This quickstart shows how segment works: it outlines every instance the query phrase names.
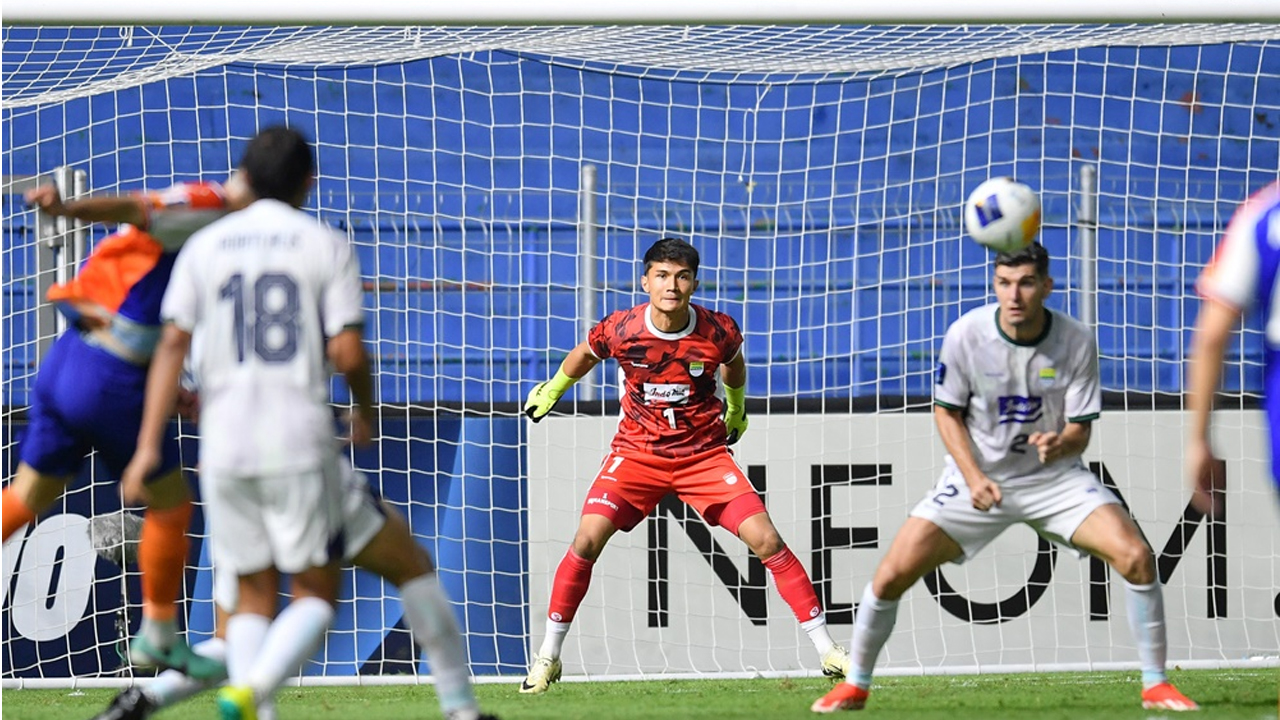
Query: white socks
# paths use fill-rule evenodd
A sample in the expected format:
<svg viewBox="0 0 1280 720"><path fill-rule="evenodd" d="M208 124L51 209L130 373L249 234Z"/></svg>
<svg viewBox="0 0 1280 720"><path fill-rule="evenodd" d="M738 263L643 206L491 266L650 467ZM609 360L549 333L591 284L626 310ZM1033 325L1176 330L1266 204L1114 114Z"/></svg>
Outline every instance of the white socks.
<svg viewBox="0 0 1280 720"><path fill-rule="evenodd" d="M457 710L476 709L478 705L473 692L465 646L451 607L440 585L438 577L435 573L428 573L406 583L399 589L406 619L415 638L425 651L432 671L441 708L445 715Z"/></svg>
<svg viewBox="0 0 1280 720"><path fill-rule="evenodd" d="M1167 652L1166 627L1161 584L1157 581L1147 585L1135 585L1125 582L1127 611L1130 626L1138 651L1144 689L1167 681L1165 672Z"/></svg>
<svg viewBox="0 0 1280 720"><path fill-rule="evenodd" d="M824 613L815 618L801 623L801 628L806 632L813 643L819 655L822 656L835 647L835 643L829 632Z"/></svg>
<svg viewBox="0 0 1280 720"><path fill-rule="evenodd" d="M305 660L319 648L335 613L333 606L317 597L303 597L292 600L270 625L256 659L242 682L236 681L236 671L232 670L233 684L252 686L259 702L270 698L285 679L297 674ZM235 639L228 634L232 655L240 651L234 646Z"/></svg>
<svg viewBox="0 0 1280 720"><path fill-rule="evenodd" d="M262 615L246 613L237 613L229 618L226 627L226 650L229 681L231 685L248 685L247 679L267 633L271 625L271 619Z"/></svg>
<svg viewBox="0 0 1280 720"><path fill-rule="evenodd" d="M542 657L559 658L562 651L562 646L571 626L569 622L559 622L548 619L546 623L546 633L540 649L537 654Z"/></svg>
<svg viewBox="0 0 1280 720"><path fill-rule="evenodd" d="M869 582L865 589L856 612L853 637L850 649L853 674L844 681L866 690L870 689L874 667L880 653L891 634L895 624L899 602L882 600L875 595Z"/></svg>

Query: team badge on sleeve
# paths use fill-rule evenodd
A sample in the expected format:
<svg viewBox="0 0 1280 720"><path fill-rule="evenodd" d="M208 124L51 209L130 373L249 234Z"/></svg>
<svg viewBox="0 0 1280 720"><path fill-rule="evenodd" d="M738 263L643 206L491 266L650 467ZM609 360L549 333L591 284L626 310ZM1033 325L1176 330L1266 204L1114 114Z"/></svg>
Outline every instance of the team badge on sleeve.
<svg viewBox="0 0 1280 720"><path fill-rule="evenodd" d="M939 362L937 365L935 372L935 384L940 385L944 384L947 370L945 363Z"/></svg>

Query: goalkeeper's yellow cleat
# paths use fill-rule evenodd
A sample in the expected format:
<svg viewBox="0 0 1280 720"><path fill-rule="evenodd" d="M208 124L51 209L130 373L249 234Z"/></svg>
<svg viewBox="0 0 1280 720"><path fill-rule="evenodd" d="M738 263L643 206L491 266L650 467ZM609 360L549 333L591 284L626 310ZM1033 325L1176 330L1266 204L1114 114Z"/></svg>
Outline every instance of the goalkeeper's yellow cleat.
<svg viewBox="0 0 1280 720"><path fill-rule="evenodd" d="M825 676L837 679L843 679L849 676L851 669L851 660L846 648L836 644L821 657L822 671Z"/></svg>
<svg viewBox="0 0 1280 720"><path fill-rule="evenodd" d="M562 663L560 659L542 656L535 656L526 679L521 683L520 692L526 694L538 694L546 692L550 685L556 682L560 679L562 671Z"/></svg>

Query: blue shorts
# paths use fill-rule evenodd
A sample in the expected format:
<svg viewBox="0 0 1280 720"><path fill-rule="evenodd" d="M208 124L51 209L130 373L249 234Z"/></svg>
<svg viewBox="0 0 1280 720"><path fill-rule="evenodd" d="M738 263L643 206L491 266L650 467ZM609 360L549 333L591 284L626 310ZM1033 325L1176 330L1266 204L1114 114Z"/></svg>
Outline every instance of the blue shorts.
<svg viewBox="0 0 1280 720"><path fill-rule="evenodd" d="M80 470L89 451L96 450L112 478L118 480L134 453L141 422L147 369L127 362L98 347L87 344L76 330L68 330L56 340L39 367L32 395L28 425L21 441L20 459L39 473L55 476L74 475ZM179 449L173 424L167 424L162 445L162 461L152 479L169 472L180 464Z"/></svg>

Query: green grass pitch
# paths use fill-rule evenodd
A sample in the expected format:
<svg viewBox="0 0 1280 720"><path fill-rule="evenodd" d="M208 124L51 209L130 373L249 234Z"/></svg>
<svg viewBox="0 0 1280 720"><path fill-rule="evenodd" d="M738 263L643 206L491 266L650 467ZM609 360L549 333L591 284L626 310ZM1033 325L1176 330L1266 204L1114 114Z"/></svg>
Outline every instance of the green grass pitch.
<svg viewBox="0 0 1280 720"><path fill-rule="evenodd" d="M606 720L707 719L779 720L816 717L808 711L809 703L832 687L830 681L818 678L789 679L654 681L638 682L562 682L542 696L519 696L516 684L480 684L477 691L486 710L506 720ZM1100 718L1145 719L1183 715L1141 710L1136 671L967 676L887 677L877 680L867 711L844 716L883 720L992 720L1018 718L1077 720ZM417 720L440 717L431 686L290 687L283 690L278 703L280 720ZM1202 704L1202 711L1189 717L1270 720L1278 717L1277 670L1270 669L1173 671L1171 678L1185 693ZM65 690L7 690L3 692L3 720L87 720L103 708L116 691L95 689L76 692ZM205 694L155 716L163 719L216 720L212 696Z"/></svg>

